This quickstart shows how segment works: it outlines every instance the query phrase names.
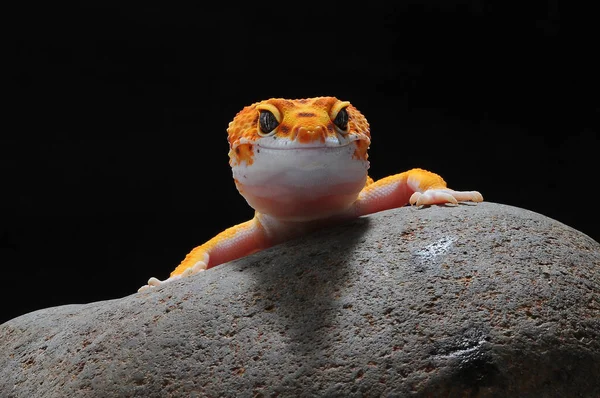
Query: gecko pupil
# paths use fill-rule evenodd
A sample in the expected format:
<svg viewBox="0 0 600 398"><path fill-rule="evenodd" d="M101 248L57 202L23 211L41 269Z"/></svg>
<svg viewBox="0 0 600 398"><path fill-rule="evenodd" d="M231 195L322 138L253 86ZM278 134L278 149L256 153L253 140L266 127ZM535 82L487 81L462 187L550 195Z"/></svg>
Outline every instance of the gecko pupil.
<svg viewBox="0 0 600 398"><path fill-rule="evenodd" d="M346 130L348 126L348 114L346 108L344 108L340 110L336 116L336 117L333 122L336 126L342 130Z"/></svg>
<svg viewBox="0 0 600 398"><path fill-rule="evenodd" d="M261 110L259 116L259 122L260 130L265 134L272 132L279 124L273 113L267 110Z"/></svg>

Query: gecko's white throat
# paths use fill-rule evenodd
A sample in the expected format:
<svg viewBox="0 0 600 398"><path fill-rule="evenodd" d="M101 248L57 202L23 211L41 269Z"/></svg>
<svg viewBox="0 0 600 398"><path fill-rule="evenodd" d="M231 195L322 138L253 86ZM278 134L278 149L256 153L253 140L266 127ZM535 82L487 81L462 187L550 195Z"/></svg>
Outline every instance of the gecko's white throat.
<svg viewBox="0 0 600 398"><path fill-rule="evenodd" d="M261 213L271 215L283 220L296 220L303 221L325 217L344 211L353 203L364 186L366 181L369 161L354 157L355 145L351 144L343 146L294 149L275 149L256 146L252 164L248 166L245 162L232 166L233 176L239 191L253 208Z"/></svg>

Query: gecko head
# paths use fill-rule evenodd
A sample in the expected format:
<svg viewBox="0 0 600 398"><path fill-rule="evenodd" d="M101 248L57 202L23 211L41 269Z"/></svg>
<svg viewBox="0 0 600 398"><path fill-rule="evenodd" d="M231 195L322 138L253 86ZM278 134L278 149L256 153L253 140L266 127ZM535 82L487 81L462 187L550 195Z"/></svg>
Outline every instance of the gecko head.
<svg viewBox="0 0 600 398"><path fill-rule="evenodd" d="M270 99L247 106L235 116L228 128L229 158L237 188L252 207L263 213L274 214L281 218L294 218L299 214L306 218L310 208L317 208L315 217L322 217L332 210L347 207L353 202L365 183L369 163L367 151L370 144L370 129L366 119L351 103L332 97L318 97L307 99ZM293 213L290 217L280 214L283 208L286 213Z"/></svg>
<svg viewBox="0 0 600 398"><path fill-rule="evenodd" d="M227 129L230 148L229 157L232 165L244 162L248 165L252 164L255 156L260 149L286 150L293 149L312 149L333 148L350 145L354 147L353 156L366 160L370 139L369 125L365 117L347 101L341 101L334 97L316 97L318 98L292 100L288 99L271 99L256 103L246 107L238 113Z"/></svg>

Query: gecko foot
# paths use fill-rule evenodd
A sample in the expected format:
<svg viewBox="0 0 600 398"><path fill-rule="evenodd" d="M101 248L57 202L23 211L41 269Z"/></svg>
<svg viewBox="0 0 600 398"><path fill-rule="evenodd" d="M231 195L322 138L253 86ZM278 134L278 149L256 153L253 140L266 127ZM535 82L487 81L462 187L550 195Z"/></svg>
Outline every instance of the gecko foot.
<svg viewBox="0 0 600 398"><path fill-rule="evenodd" d="M481 202L483 201L483 197L478 191L456 191L449 189L431 189L424 192L414 192L409 201L411 205L421 206L421 205L444 204L448 203L457 204L464 201Z"/></svg>
<svg viewBox="0 0 600 398"><path fill-rule="evenodd" d="M186 269L180 274L174 275L162 281L152 276L148 281L147 285L142 286L138 290L138 292L142 292L162 285L169 282L193 275L206 270L207 266L206 262L202 261L197 261L193 266Z"/></svg>

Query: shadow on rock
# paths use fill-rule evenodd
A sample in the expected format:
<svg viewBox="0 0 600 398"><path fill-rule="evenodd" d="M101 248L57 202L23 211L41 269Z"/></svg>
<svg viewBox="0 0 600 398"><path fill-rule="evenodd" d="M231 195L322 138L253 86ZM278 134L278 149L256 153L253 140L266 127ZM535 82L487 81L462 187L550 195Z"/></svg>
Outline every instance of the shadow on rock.
<svg viewBox="0 0 600 398"><path fill-rule="evenodd" d="M263 272L257 272L259 289L254 292L254 298L264 301L264 311L269 314L264 321L272 323L272 314L276 319L273 332L279 333L286 342L288 353L296 357L304 357L309 361L316 359L323 350L317 343L328 341L323 335L330 334L344 304L340 296L342 291L356 282L348 265L351 257L355 256L355 247L360 243L369 227L369 218L361 219L313 234L289 243L274 263L269 265L261 264ZM333 244L336 250L330 250Z"/></svg>

